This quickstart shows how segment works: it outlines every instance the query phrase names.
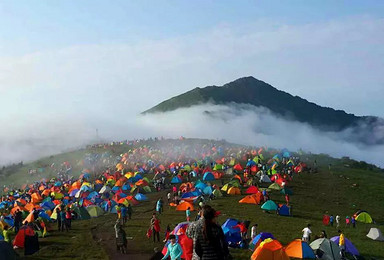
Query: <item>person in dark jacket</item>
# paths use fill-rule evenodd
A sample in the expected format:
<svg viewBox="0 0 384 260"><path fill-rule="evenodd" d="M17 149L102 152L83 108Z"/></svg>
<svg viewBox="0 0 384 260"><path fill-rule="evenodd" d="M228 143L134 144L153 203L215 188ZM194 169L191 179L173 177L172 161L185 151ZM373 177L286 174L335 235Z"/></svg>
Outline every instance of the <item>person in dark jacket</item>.
<svg viewBox="0 0 384 260"><path fill-rule="evenodd" d="M215 210L213 208L209 208L203 213L204 220L203 229L198 230L195 248L197 254L201 260L221 260L230 258L228 247L225 236L220 226L216 224L216 219L217 215Z"/></svg>

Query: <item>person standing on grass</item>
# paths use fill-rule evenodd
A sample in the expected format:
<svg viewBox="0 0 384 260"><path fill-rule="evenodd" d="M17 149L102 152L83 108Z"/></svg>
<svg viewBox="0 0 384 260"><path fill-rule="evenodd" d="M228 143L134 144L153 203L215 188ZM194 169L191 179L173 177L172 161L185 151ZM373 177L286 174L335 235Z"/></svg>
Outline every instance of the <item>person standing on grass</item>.
<svg viewBox="0 0 384 260"><path fill-rule="evenodd" d="M336 228L339 228L340 224L340 216L338 215L337 214L335 219L336 221Z"/></svg>
<svg viewBox="0 0 384 260"><path fill-rule="evenodd" d="M129 205L128 203L127 212L129 220L131 220L132 212L133 211L130 203Z"/></svg>
<svg viewBox="0 0 384 260"><path fill-rule="evenodd" d="M345 259L345 239L344 235L341 230L338 230L339 236L339 247L340 251L341 259Z"/></svg>
<svg viewBox="0 0 384 260"><path fill-rule="evenodd" d="M160 230L160 221L157 219L156 214L157 213L153 213L150 223L150 229L152 230L153 240L154 244L157 236L157 241L160 242L160 238L159 234Z"/></svg>
<svg viewBox="0 0 384 260"><path fill-rule="evenodd" d="M329 225L333 227L334 217L332 214L330 217L329 223L331 224Z"/></svg>
<svg viewBox="0 0 384 260"><path fill-rule="evenodd" d="M171 201L171 193L169 192L168 191L167 195L168 205Z"/></svg>
<svg viewBox="0 0 384 260"><path fill-rule="evenodd" d="M166 255L161 259L164 260L168 259L169 255L171 258L171 260L181 260L181 258L183 251L179 243L176 242L176 236L172 234L169 237L170 242L167 247L167 251Z"/></svg>
<svg viewBox="0 0 384 260"><path fill-rule="evenodd" d="M66 213L64 209L64 208L60 211L61 223L61 230L63 233L64 229L68 232L68 230L69 232L67 223L66 218Z"/></svg>
<svg viewBox="0 0 384 260"><path fill-rule="evenodd" d="M302 241L309 243L310 239L310 234L311 236L312 232L310 229L311 225L309 224L308 223L307 227L306 227L302 230L303 234Z"/></svg>
<svg viewBox="0 0 384 260"><path fill-rule="evenodd" d="M186 211L186 219L189 223L190 221L190 217L191 213L190 208L189 206Z"/></svg>
<svg viewBox="0 0 384 260"><path fill-rule="evenodd" d="M351 218L352 227L355 228L356 226L356 221L353 215Z"/></svg>
<svg viewBox="0 0 384 260"><path fill-rule="evenodd" d="M123 222L123 226L127 221L127 209L125 205L122 205L121 208L121 214Z"/></svg>
<svg viewBox="0 0 384 260"><path fill-rule="evenodd" d="M254 224L251 229L251 239L253 240L257 235L257 230L258 224Z"/></svg>
<svg viewBox="0 0 384 260"><path fill-rule="evenodd" d="M62 221L63 221L66 219L62 220L61 218L60 209L58 208L56 208L57 221L58 227L58 231L64 231L60 228L62 228Z"/></svg>

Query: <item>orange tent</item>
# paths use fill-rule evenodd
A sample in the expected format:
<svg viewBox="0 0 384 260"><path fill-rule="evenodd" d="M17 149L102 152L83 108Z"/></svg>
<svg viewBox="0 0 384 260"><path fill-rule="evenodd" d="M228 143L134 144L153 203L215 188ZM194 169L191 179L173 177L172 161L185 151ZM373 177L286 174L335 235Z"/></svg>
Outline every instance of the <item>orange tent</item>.
<svg viewBox="0 0 384 260"><path fill-rule="evenodd" d="M293 241L286 246L285 251L288 256L293 258L308 259L314 259L316 258L310 246L305 242L300 239L297 239Z"/></svg>
<svg viewBox="0 0 384 260"><path fill-rule="evenodd" d="M254 252L251 257L251 260L288 260L290 259L288 255L284 251L283 247L279 241L270 239L266 239L258 246Z"/></svg>
<svg viewBox="0 0 384 260"><path fill-rule="evenodd" d="M34 204L40 203L43 199L40 195L40 194L36 192L37 193L33 193L31 196L31 202Z"/></svg>
<svg viewBox="0 0 384 260"><path fill-rule="evenodd" d="M190 207L190 211L193 211L194 209L193 204L189 202L185 202L187 201L180 203L176 208L177 211L185 211L189 208L187 207Z"/></svg>
<svg viewBox="0 0 384 260"><path fill-rule="evenodd" d="M232 187L228 189L227 194L234 195L240 195L241 193L239 188L235 187Z"/></svg>
<svg viewBox="0 0 384 260"><path fill-rule="evenodd" d="M216 180L217 179L223 178L221 177L225 174L221 172L214 171L213 174Z"/></svg>
<svg viewBox="0 0 384 260"><path fill-rule="evenodd" d="M10 212L13 216L14 215L18 208L21 212L22 211L25 209L22 207L17 206L13 208L12 209Z"/></svg>
<svg viewBox="0 0 384 260"><path fill-rule="evenodd" d="M21 204L22 205L26 205L27 204L26 200L20 198L16 200L14 206L17 206Z"/></svg>
<svg viewBox="0 0 384 260"><path fill-rule="evenodd" d="M35 206L31 203L29 203L25 205L25 209L29 211L30 213L32 211Z"/></svg>
<svg viewBox="0 0 384 260"><path fill-rule="evenodd" d="M42 194L42 195L46 196L50 196L49 195L51 191L48 189L47 189L43 191Z"/></svg>
<svg viewBox="0 0 384 260"><path fill-rule="evenodd" d="M245 197L239 201L239 203L252 204L258 204L261 202L257 200L256 196L250 195L249 195Z"/></svg>
<svg viewBox="0 0 384 260"><path fill-rule="evenodd" d="M34 216L32 212L24 219L23 224L26 224L26 222L31 223L34 221Z"/></svg>

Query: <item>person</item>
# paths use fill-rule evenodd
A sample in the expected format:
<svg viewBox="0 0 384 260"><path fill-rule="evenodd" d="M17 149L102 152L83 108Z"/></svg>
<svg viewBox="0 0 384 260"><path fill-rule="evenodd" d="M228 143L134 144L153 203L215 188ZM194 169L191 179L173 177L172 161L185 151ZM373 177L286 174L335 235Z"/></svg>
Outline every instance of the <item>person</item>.
<svg viewBox="0 0 384 260"><path fill-rule="evenodd" d="M161 214L161 203L160 199L158 199L156 205L156 210L158 214Z"/></svg>
<svg viewBox="0 0 384 260"><path fill-rule="evenodd" d="M153 242L155 242L157 236L157 241L160 242L160 238L159 234L160 230L160 221L157 219L156 214L157 213L153 213L150 223L150 228L152 231L153 238Z"/></svg>
<svg viewBox="0 0 384 260"><path fill-rule="evenodd" d="M159 251L158 247L155 247L154 250L154 255L152 255L152 257L148 260L161 260L164 256L160 250Z"/></svg>
<svg viewBox="0 0 384 260"><path fill-rule="evenodd" d="M351 217L351 222L354 229L356 226L356 221L354 217L354 216Z"/></svg>
<svg viewBox="0 0 384 260"><path fill-rule="evenodd" d="M168 224L166 228L165 237L163 241L164 242L166 242L169 238L169 236L171 232L170 224Z"/></svg>
<svg viewBox="0 0 384 260"><path fill-rule="evenodd" d="M167 247L167 252L162 259L163 260L169 259L168 258L170 255L171 259L172 260L181 260L181 258L183 251L179 243L176 242L176 236L172 234L169 237L170 242Z"/></svg>
<svg viewBox="0 0 384 260"><path fill-rule="evenodd" d="M344 259L345 257L345 239L344 235L341 230L338 230L339 236L339 247L340 251L341 259Z"/></svg>
<svg viewBox="0 0 384 260"><path fill-rule="evenodd" d="M350 226L350 220L349 216L346 216L345 221L345 226L348 227Z"/></svg>
<svg viewBox="0 0 384 260"><path fill-rule="evenodd" d="M125 205L122 205L121 208L121 214L123 222L123 226L127 221L127 217L128 219L127 214L127 209Z"/></svg>
<svg viewBox="0 0 384 260"><path fill-rule="evenodd" d="M225 236L221 227L216 224L216 220L217 216L216 211L211 207L207 209L203 212L204 219L203 228L197 231L197 236L195 248L196 253L200 258L202 260L217 260L228 259L230 255L229 253L228 246Z"/></svg>
<svg viewBox="0 0 384 260"><path fill-rule="evenodd" d="M329 224L330 222L330 226L333 226L334 218L334 217L332 214L330 217Z"/></svg>
<svg viewBox="0 0 384 260"><path fill-rule="evenodd" d="M68 207L66 211L65 218L67 229L70 229L71 227L72 212L71 211L69 207Z"/></svg>
<svg viewBox="0 0 384 260"><path fill-rule="evenodd" d="M189 206L186 211L186 219L189 223L190 221L190 217L191 213L190 208Z"/></svg>
<svg viewBox="0 0 384 260"><path fill-rule="evenodd" d="M286 194L285 197L286 203L288 207L289 205L290 198L288 194Z"/></svg>
<svg viewBox="0 0 384 260"><path fill-rule="evenodd" d="M311 225L309 224L308 223L307 227L306 227L302 230L303 234L302 241L307 242L307 244L310 240L310 236L312 233L312 231L310 229Z"/></svg>
<svg viewBox="0 0 384 260"><path fill-rule="evenodd" d="M171 201L171 193L169 192L168 191L167 195L168 205Z"/></svg>
<svg viewBox="0 0 384 260"><path fill-rule="evenodd" d="M319 238L327 238L327 235L325 230L322 230L319 236Z"/></svg>
<svg viewBox="0 0 384 260"><path fill-rule="evenodd" d="M128 204L127 211L129 221L130 220L131 220L132 213L133 211L131 205L132 204Z"/></svg>
<svg viewBox="0 0 384 260"><path fill-rule="evenodd" d="M336 221L336 228L339 228L340 224L340 216L338 215L337 214L335 219Z"/></svg>
<svg viewBox="0 0 384 260"><path fill-rule="evenodd" d="M14 217L14 221L15 233L17 234L22 224L22 212L18 209L17 209Z"/></svg>
<svg viewBox="0 0 384 260"><path fill-rule="evenodd" d="M107 212L110 212L112 209L112 203L110 198L107 203Z"/></svg>
<svg viewBox="0 0 384 260"><path fill-rule="evenodd" d="M237 222L237 225L236 225L231 228L239 228L240 230L242 240L244 241L246 240L247 230L247 229L244 223L240 222Z"/></svg>
<svg viewBox="0 0 384 260"><path fill-rule="evenodd" d="M257 235L257 230L258 224L254 224L251 229L251 239L253 240Z"/></svg>
<svg viewBox="0 0 384 260"><path fill-rule="evenodd" d="M12 242L12 238L11 240L10 235L14 234L14 232L7 226L9 225L5 225L2 233L4 238L4 241L10 243Z"/></svg>
<svg viewBox="0 0 384 260"><path fill-rule="evenodd" d="M162 196L160 199L160 212L162 213L164 211L163 208L164 202Z"/></svg>
<svg viewBox="0 0 384 260"><path fill-rule="evenodd" d="M120 220L117 220L114 227L115 229L116 240L116 244L117 250L124 254L128 253L127 252L127 244L126 233L123 228L121 224Z"/></svg>
<svg viewBox="0 0 384 260"><path fill-rule="evenodd" d="M63 233L64 229L68 232L69 230L68 231L68 226L66 222L66 213L64 209L60 210L61 226L61 230Z"/></svg>
<svg viewBox="0 0 384 260"><path fill-rule="evenodd" d="M193 240L193 251L192 260L199 260L200 258L197 254L195 249L198 232L198 231L202 229L204 224L204 211L209 210L207 209L212 208L208 205L203 206L205 207L200 208L200 209L197 215L199 218L195 221L189 224L187 228L186 233L187 237Z"/></svg>
<svg viewBox="0 0 384 260"><path fill-rule="evenodd" d="M59 208L56 208L57 220L58 227L58 231L64 231L60 228L62 228L62 221L61 217L60 210Z"/></svg>

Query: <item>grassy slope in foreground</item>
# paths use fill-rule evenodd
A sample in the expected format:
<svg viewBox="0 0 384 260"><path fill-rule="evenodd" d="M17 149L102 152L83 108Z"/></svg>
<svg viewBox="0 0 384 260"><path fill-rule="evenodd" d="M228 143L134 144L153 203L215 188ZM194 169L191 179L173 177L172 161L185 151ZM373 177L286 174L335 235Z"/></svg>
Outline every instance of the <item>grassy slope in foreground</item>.
<svg viewBox="0 0 384 260"><path fill-rule="evenodd" d="M373 216L380 225L374 225L357 223L357 229L345 228L343 221L341 227L344 231L347 238L351 240L366 259L384 259L384 254L382 250L382 243L370 240L366 235L370 227L375 226L384 231L384 207L382 203L384 199L384 177L382 172L345 168L342 161L323 156L303 156L303 161L312 162L315 158L320 166L320 172L315 174L304 173L296 176L291 186L295 194L291 196L291 202L293 206L293 217L284 217L273 214L267 214L262 212L259 206L237 203L243 196L230 196L212 201L211 205L223 213L218 219L221 224L228 218L236 218L242 220L249 220L253 223L259 223L259 231L272 232L284 245L296 238L300 238L302 228L311 222L313 234L318 234L324 229L330 237L337 235L336 227L323 227L322 222L323 214L339 214L343 220L346 216L350 216L358 209L365 209ZM99 259L94 257L95 252L99 252L102 260L106 252L111 256L114 249L114 235L113 226L116 215L109 214L98 218L87 221L76 222L75 227L80 227L65 235L55 233L50 237L42 239L43 246L41 251L33 257L29 257L25 259L51 259L54 254L56 259ZM162 248L163 243L154 243L145 236L156 199L161 196L165 196L165 192L149 194L150 201L135 205L133 219L125 228L128 236L135 238L128 242L130 253L152 254L154 246ZM160 217L162 229L164 230L167 224L176 224L185 220L185 213L176 211L166 206L165 211ZM252 252L245 250L230 250L235 259L248 259ZM271 197L274 201L283 203L284 198L277 192L272 192ZM327 167L329 163L334 165L331 173ZM74 235L78 239L71 239ZM101 252L100 245L104 248ZM162 240L164 235L161 231Z"/></svg>

